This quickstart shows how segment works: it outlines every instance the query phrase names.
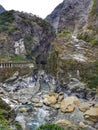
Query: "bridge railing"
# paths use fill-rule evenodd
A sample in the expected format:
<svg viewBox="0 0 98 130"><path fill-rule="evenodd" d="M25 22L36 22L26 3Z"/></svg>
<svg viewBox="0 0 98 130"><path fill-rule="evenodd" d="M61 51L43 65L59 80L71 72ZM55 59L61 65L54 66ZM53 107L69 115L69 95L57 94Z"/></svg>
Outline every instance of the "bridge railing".
<svg viewBox="0 0 98 130"><path fill-rule="evenodd" d="M19 67L28 67L33 68L34 66L35 65L31 62L0 62L0 68L6 68Z"/></svg>

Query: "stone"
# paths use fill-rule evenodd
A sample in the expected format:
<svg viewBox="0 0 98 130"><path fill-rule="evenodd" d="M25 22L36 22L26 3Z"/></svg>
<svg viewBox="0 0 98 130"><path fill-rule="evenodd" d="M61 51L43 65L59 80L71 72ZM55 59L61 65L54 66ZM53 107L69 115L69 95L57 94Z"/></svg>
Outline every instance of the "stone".
<svg viewBox="0 0 98 130"><path fill-rule="evenodd" d="M79 125L81 128L87 128L87 124L86 126L83 122L80 122Z"/></svg>
<svg viewBox="0 0 98 130"><path fill-rule="evenodd" d="M98 102L97 104L96 102L94 107L98 108Z"/></svg>
<svg viewBox="0 0 98 130"><path fill-rule="evenodd" d="M57 103L51 106L55 109L60 109L60 105L61 104Z"/></svg>
<svg viewBox="0 0 98 130"><path fill-rule="evenodd" d="M11 77L4 82L8 83L13 82L18 79L19 75L19 72L18 71L14 73L12 77Z"/></svg>
<svg viewBox="0 0 98 130"><path fill-rule="evenodd" d="M40 99L38 98L33 98L30 100L34 103L39 103L40 101Z"/></svg>
<svg viewBox="0 0 98 130"><path fill-rule="evenodd" d="M81 103L79 106L79 110L83 112L85 112L90 109L90 104L88 103Z"/></svg>
<svg viewBox="0 0 98 130"><path fill-rule="evenodd" d="M50 97L48 96L50 95L46 94L41 97L44 99Z"/></svg>
<svg viewBox="0 0 98 130"><path fill-rule="evenodd" d="M54 96L55 95L54 91L50 91L49 94L49 96Z"/></svg>
<svg viewBox="0 0 98 130"><path fill-rule="evenodd" d="M55 96L58 101L59 94L55 93Z"/></svg>
<svg viewBox="0 0 98 130"><path fill-rule="evenodd" d="M61 127L65 130L78 130L78 127L70 122L69 120L63 119L65 120L60 120L56 122L57 125Z"/></svg>
<svg viewBox="0 0 98 130"><path fill-rule="evenodd" d="M94 121L92 122L97 122L98 120L98 108L91 108L91 109L86 111L84 115L84 118L87 120Z"/></svg>
<svg viewBox="0 0 98 130"><path fill-rule="evenodd" d="M60 120L56 122L56 124L69 125L71 125L71 122L69 120L63 119L65 120Z"/></svg>
<svg viewBox="0 0 98 130"><path fill-rule="evenodd" d="M64 95L59 95L58 98L58 102L60 102L64 99Z"/></svg>
<svg viewBox="0 0 98 130"><path fill-rule="evenodd" d="M64 95L64 93L63 92L59 92L59 95Z"/></svg>
<svg viewBox="0 0 98 130"><path fill-rule="evenodd" d="M18 110L21 112L26 112L27 110L27 109L23 107Z"/></svg>
<svg viewBox="0 0 98 130"><path fill-rule="evenodd" d="M74 96L69 96L71 97L68 97L62 100L60 109L61 109L62 112L73 112L76 107L79 103L79 99L78 98Z"/></svg>
<svg viewBox="0 0 98 130"><path fill-rule="evenodd" d="M33 107L42 107L43 105L43 103L38 103L33 105L35 106Z"/></svg>
<svg viewBox="0 0 98 130"><path fill-rule="evenodd" d="M43 103L46 105L51 105L56 104L57 101L55 96L53 96L45 95L44 98Z"/></svg>

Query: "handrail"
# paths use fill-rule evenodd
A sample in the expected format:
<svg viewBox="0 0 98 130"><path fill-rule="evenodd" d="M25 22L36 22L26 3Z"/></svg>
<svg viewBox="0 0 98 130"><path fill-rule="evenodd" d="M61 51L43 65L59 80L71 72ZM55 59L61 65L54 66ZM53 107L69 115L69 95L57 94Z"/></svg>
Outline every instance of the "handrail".
<svg viewBox="0 0 98 130"><path fill-rule="evenodd" d="M24 66L32 68L33 66L34 68L34 64L31 62L4 62L0 61L0 68L6 68L19 67L24 67Z"/></svg>

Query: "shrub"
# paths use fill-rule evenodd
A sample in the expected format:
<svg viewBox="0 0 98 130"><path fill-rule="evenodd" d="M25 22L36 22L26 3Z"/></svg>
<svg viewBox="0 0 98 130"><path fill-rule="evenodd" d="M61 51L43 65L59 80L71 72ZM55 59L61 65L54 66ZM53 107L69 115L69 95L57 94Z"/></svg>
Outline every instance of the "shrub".
<svg viewBox="0 0 98 130"><path fill-rule="evenodd" d="M54 50L51 50L50 55L48 58L49 67L48 72L51 73L56 76L57 70L58 56L58 52Z"/></svg>
<svg viewBox="0 0 98 130"><path fill-rule="evenodd" d="M12 129L8 128L8 126L6 126L0 123L0 130L10 130Z"/></svg>
<svg viewBox="0 0 98 130"><path fill-rule="evenodd" d="M13 55L11 60L17 62L25 61L25 58L24 57L20 55L15 54Z"/></svg>
<svg viewBox="0 0 98 130"><path fill-rule="evenodd" d="M96 75L92 75L89 79L88 82L88 86L91 88L96 88L98 85L98 74L94 74Z"/></svg>
<svg viewBox="0 0 98 130"><path fill-rule="evenodd" d="M93 46L98 45L98 38L96 38L92 40L91 43Z"/></svg>
<svg viewBox="0 0 98 130"><path fill-rule="evenodd" d="M22 130L22 128L20 124L18 123L20 122L16 122L15 125L17 129L18 130Z"/></svg>
<svg viewBox="0 0 98 130"><path fill-rule="evenodd" d="M12 9L11 11L7 11L1 14L0 15L0 24L11 23L15 20L13 13L14 11Z"/></svg>
<svg viewBox="0 0 98 130"><path fill-rule="evenodd" d="M0 108L3 109L7 110L8 111L11 109L7 103L5 102L0 98Z"/></svg>
<svg viewBox="0 0 98 130"><path fill-rule="evenodd" d="M59 126L55 124L43 124L45 125L41 125L37 130L65 130Z"/></svg>
<svg viewBox="0 0 98 130"><path fill-rule="evenodd" d="M97 15L98 17L98 0L93 0L93 4L91 12L91 15Z"/></svg>
<svg viewBox="0 0 98 130"><path fill-rule="evenodd" d="M80 39L85 40L83 41L89 42L91 39L87 32L83 32L83 33L77 35L77 38Z"/></svg>
<svg viewBox="0 0 98 130"><path fill-rule="evenodd" d="M9 34L11 34L15 31L19 29L15 26L10 24L15 20L13 13L15 11L11 10L11 11L7 11L1 14L0 17L0 32L4 31L5 33L5 31Z"/></svg>
<svg viewBox="0 0 98 130"><path fill-rule="evenodd" d="M61 29L63 30L58 33L58 37L66 37L64 36L70 37L71 35L71 34L68 30L64 28L65 29Z"/></svg>
<svg viewBox="0 0 98 130"><path fill-rule="evenodd" d="M13 67L11 68L5 68L0 70L1 71L0 76L0 81L2 82L11 77L12 75L13 77L13 75L17 70L19 72L21 76L23 76L29 74L33 71L33 69L28 67ZM0 103L0 105L1 105L1 104Z"/></svg>

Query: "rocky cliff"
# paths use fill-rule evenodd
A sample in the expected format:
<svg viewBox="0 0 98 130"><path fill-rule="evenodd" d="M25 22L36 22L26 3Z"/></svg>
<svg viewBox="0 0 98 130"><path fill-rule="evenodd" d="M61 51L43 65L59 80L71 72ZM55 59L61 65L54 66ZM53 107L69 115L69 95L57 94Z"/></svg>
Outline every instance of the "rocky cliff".
<svg viewBox="0 0 98 130"><path fill-rule="evenodd" d="M0 7L0 14L4 12L5 12L5 10L3 6L1 4Z"/></svg>
<svg viewBox="0 0 98 130"><path fill-rule="evenodd" d="M61 4L57 6L51 14L47 16L46 20L51 23L51 24L55 29L57 33L57 35L55 39L52 43L52 49L50 53L50 57L48 58L50 67L48 70L55 75L61 79L65 82L67 78L67 82L68 81L68 77L77 77L86 82L90 87L94 87L98 85L98 29L98 13L97 15L98 4L97 0L64 0Z"/></svg>
<svg viewBox="0 0 98 130"><path fill-rule="evenodd" d="M45 65L42 69L46 69L46 71L42 70L38 68L34 70L28 75L28 68L18 68L16 73L16 68L5 68L0 70L0 76L3 78L0 78L0 98L1 96L0 103L0 116L1 121L0 128L6 124L5 121L9 119L14 119L14 123L10 124L12 129L21 129L26 130L31 129L36 130L38 126L44 123L55 123L59 125L64 128L64 130L70 129L75 130L98 130L98 13L97 15L98 4L97 0L65 0L45 19L52 24L52 26L45 21L31 14L23 13L24 12L11 11L5 12L0 15L0 60L7 61L24 61L29 59ZM5 104L2 99L7 102L12 109L16 110L16 119L14 114L11 118L9 115L9 110L6 114L6 109L3 111ZM57 33L55 37L54 28ZM5 115L9 117L10 118L6 118ZM16 125L14 124L16 121Z"/></svg>
<svg viewBox="0 0 98 130"><path fill-rule="evenodd" d="M54 36L54 31L52 27L46 22L40 18L39 18L34 15L21 12L17 12L17 11L12 10L10 11L5 11L4 13L0 14L0 60L7 61L20 61L29 59L36 60L37 58L37 62L46 62L46 58L48 54L49 53L47 53L50 47L50 44Z"/></svg>
<svg viewBox="0 0 98 130"><path fill-rule="evenodd" d="M63 29L64 28L65 28L70 31L72 32L76 31L84 26L88 23L88 17L89 13L91 10L93 2L92 0L85 0L87 1L82 0L78 1L79 0L64 0L61 4L56 7L52 13L48 16L47 17L46 19L52 24L57 31L59 31Z"/></svg>

